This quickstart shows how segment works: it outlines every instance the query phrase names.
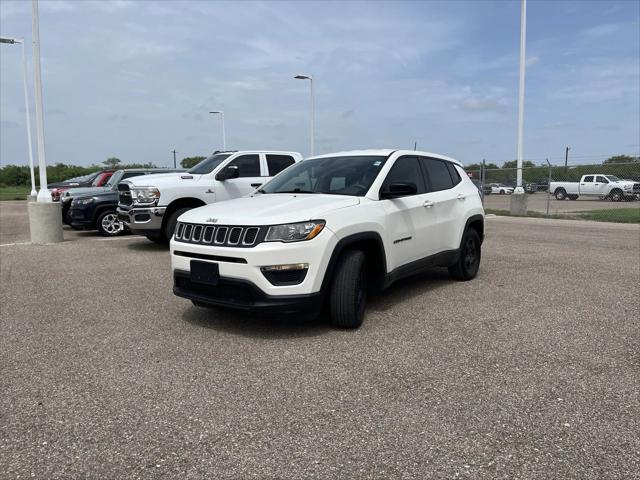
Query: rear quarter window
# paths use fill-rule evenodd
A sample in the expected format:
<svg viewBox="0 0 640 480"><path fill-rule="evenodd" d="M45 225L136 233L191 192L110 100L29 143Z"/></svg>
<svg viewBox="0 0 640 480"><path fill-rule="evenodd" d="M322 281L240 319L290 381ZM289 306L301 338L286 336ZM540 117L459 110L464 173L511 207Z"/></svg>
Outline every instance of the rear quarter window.
<svg viewBox="0 0 640 480"><path fill-rule="evenodd" d="M267 154L266 156L269 174L269 176L274 176L291 165L295 162L294 158L289 155Z"/></svg>

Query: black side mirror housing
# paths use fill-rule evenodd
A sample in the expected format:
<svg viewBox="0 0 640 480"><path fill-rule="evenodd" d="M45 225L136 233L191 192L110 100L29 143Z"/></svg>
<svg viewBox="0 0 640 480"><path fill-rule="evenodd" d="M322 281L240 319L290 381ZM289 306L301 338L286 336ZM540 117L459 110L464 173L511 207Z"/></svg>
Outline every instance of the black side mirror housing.
<svg viewBox="0 0 640 480"><path fill-rule="evenodd" d="M237 165L228 165L220 171L216 176L216 180L221 181L237 178L239 177L239 169Z"/></svg>
<svg viewBox="0 0 640 480"><path fill-rule="evenodd" d="M416 184L412 183L392 183L386 189L381 192L381 199L390 199L403 197L417 194L417 188Z"/></svg>

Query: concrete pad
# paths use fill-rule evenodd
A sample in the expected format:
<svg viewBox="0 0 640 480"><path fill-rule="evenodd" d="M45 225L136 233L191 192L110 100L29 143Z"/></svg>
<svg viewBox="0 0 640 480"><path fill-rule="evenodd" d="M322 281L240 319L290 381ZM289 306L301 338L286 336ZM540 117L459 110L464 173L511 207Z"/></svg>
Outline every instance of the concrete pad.
<svg viewBox="0 0 640 480"><path fill-rule="evenodd" d="M45 244L58 243L64 241L63 234L61 212L61 207L59 202L29 202L28 205L30 232L31 232L31 243L36 244Z"/></svg>

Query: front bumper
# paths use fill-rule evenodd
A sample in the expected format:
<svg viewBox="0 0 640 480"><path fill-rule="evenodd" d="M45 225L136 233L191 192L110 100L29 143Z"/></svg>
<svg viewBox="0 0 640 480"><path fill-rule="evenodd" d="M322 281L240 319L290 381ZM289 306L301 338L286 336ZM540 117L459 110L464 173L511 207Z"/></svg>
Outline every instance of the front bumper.
<svg viewBox="0 0 640 480"><path fill-rule="evenodd" d="M267 303L274 303L270 297L283 298L293 296L319 294L324 276L332 253L337 243L335 235L326 227L317 237L309 241L291 243L273 242L263 242L251 248L221 247L212 245L192 244L172 240L170 244L172 270L175 275L189 275L192 260L217 262L221 279L249 283L260 295L256 295L259 304L263 295ZM292 285L273 285L265 276L261 270L262 266L293 264L308 263L308 270L302 282ZM176 295L187 296L191 287L182 285ZM218 287L207 286L213 298L217 298ZM196 289L192 293L197 296L203 294Z"/></svg>
<svg viewBox="0 0 640 480"><path fill-rule="evenodd" d="M119 205L117 209L118 218L125 223L128 228L135 233L139 232L160 231L162 226L163 217L167 207L133 207L127 208Z"/></svg>
<svg viewBox="0 0 640 480"><path fill-rule="evenodd" d="M210 305L246 310L275 311L286 313L303 312L311 312L320 310L323 302L323 297L321 293L293 295L268 295L251 282L243 280L221 277L217 286L212 286L196 283L191 281L189 272L177 270L174 273L174 284L173 291L175 295L195 301Z"/></svg>

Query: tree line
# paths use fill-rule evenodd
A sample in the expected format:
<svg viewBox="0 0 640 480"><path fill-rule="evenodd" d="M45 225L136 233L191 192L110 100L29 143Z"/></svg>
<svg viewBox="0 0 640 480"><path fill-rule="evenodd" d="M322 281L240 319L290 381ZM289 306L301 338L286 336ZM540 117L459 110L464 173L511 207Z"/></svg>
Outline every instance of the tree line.
<svg viewBox="0 0 640 480"><path fill-rule="evenodd" d="M93 172L107 168L113 169L136 168L158 168L152 163L123 163L118 157L111 157L100 164L96 164L89 166L82 166L60 163L47 167L47 180L51 183L57 182L80 176L87 175ZM0 168L0 186L30 186L30 175L28 166L8 165ZM640 157L634 157L626 155L616 155L605 160L602 164L610 167L619 164L629 164L633 167L637 164L640 169ZM536 165L530 161L523 161L523 167L529 169L529 174L543 176L547 171L547 165ZM494 163L486 163L486 169L498 170L505 169L505 180L509 175L508 170L516 168L516 160L506 162L500 167ZM180 162L181 168L190 168L207 157L202 156L184 157ZM481 165L476 163L465 167L469 171L479 170ZM37 166L35 169L36 185L40 180ZM572 165L573 173L578 173Z"/></svg>

